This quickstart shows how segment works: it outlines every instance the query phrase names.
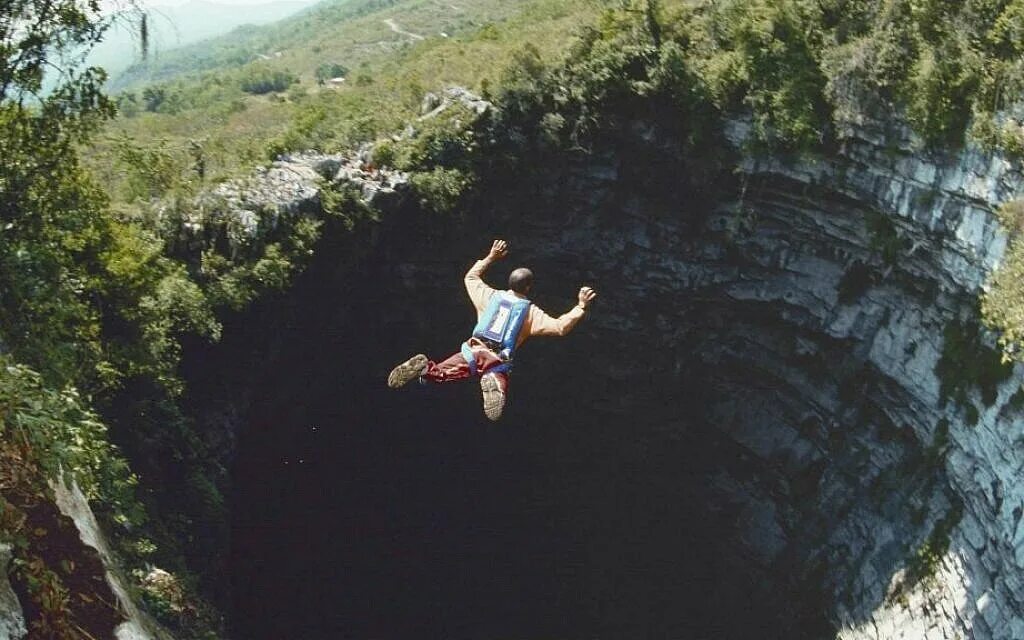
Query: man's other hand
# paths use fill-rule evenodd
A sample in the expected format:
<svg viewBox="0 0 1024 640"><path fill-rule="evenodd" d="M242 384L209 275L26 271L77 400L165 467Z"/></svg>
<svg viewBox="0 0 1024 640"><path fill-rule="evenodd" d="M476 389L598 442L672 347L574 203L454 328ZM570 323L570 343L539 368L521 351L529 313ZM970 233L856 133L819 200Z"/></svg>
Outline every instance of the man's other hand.
<svg viewBox="0 0 1024 640"><path fill-rule="evenodd" d="M590 302L596 298L597 294L593 289L587 286L585 286L580 289L578 296L578 302L580 307L586 309Z"/></svg>
<svg viewBox="0 0 1024 640"><path fill-rule="evenodd" d="M487 257L492 260L496 260L506 258L508 251L508 244L503 240L498 239L494 241Z"/></svg>

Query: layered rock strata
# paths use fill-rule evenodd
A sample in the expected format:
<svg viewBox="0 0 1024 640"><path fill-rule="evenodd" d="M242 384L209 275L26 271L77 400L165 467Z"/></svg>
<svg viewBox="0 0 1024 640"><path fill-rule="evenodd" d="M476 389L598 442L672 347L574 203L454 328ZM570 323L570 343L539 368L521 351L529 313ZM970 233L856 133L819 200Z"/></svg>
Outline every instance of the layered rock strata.
<svg viewBox="0 0 1024 640"><path fill-rule="evenodd" d="M1016 166L997 156L968 151L955 156L925 155L907 133L859 127L828 157L741 156L735 178L710 204L681 203L645 189L614 153L564 163L522 190L534 196L529 210L510 205L501 187L457 233L463 238L498 229L512 237L523 261L548 266L554 287L568 291L583 277L601 290L601 301L582 330L598 348L584 355L592 389L616 389L614 398L593 398L595 419L610 430L640 414L657 425L636 436L640 439L670 438L682 414L706 426L692 440L709 446L712 463L698 492L725 525L721 568L755 576L760 592L806 595L806 608L821 607L842 638L1024 638L1024 496L1020 365L987 394L970 380L953 381L967 389L965 400L949 400L937 371L951 328L976 322L976 299L1006 247L992 212L1020 192L1022 177ZM271 170L300 176L294 200L239 189L234 201L256 203L248 211L297 211L313 200L321 178L351 180L332 158L306 154L282 159ZM414 257L395 267L414 293L416 274L432 268ZM727 134L738 149L747 135L743 122L733 122ZM390 205L394 216L412 216L397 197ZM370 191L404 188L386 177ZM992 349L991 338L983 334L977 349ZM364 194L371 175L358 175Z"/></svg>

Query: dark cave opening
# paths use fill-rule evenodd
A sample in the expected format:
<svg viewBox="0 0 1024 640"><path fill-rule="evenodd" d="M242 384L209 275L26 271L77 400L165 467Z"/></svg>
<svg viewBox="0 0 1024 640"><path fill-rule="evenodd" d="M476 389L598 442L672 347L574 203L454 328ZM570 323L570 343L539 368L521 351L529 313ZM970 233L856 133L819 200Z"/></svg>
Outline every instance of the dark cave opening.
<svg viewBox="0 0 1024 640"><path fill-rule="evenodd" d="M588 318L570 337L535 341L524 347L512 380L511 406L500 424L483 418L476 382L390 390L383 383L392 365L421 349L436 360L455 350L474 320L460 278L475 256L448 258L412 247L411 232L406 242L389 242L360 263L357 279L342 276L331 260L318 260L286 295L273 301L277 326L266 359L257 365L255 393L232 470L232 622L237 638L522 637L822 638L830 633L813 594L795 593L784 565L777 584L765 584L764 567L748 567L733 547L738 534L735 514L709 497L707 480L721 464L735 464L738 454L703 422L708 388L700 371L674 371L619 361L624 347ZM552 313L572 305L573 283L586 275L575 263L527 253L538 275L538 302ZM640 359L657 328L654 321L631 347ZM496 285L515 264L501 264L489 278ZM602 302L612 305L623 296L609 291Z"/></svg>

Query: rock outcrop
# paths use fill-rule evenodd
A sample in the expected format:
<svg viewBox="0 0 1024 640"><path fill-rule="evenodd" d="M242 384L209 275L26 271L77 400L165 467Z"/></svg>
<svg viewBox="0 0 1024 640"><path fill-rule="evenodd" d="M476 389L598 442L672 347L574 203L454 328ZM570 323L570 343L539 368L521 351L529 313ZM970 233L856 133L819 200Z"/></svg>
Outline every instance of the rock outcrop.
<svg viewBox="0 0 1024 640"><path fill-rule="evenodd" d="M62 481L55 481L52 485L55 497L55 504L63 515L71 519L77 529L82 542L96 552L103 564L107 584L117 601L118 609L124 619L114 630L116 640L173 640L170 634L162 628L147 614L139 607L126 587L128 583L122 574L99 525L84 495L76 484L67 485Z"/></svg>
<svg viewBox="0 0 1024 640"><path fill-rule="evenodd" d="M24 618L21 606L7 578L7 569L11 560L11 549L9 545L0 545L0 568L4 569L0 573L0 640L14 640L24 637L26 631Z"/></svg>

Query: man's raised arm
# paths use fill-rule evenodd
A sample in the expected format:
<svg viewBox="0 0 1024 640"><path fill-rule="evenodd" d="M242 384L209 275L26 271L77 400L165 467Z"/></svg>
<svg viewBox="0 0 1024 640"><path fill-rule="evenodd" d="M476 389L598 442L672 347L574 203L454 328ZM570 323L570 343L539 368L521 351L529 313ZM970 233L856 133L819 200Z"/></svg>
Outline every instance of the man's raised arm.
<svg viewBox="0 0 1024 640"><path fill-rule="evenodd" d="M550 316L538 307L532 305L530 313L530 336L565 336L583 318L587 307L597 294L592 288L585 286L579 290L577 305L567 312L556 318Z"/></svg>
<svg viewBox="0 0 1024 640"><path fill-rule="evenodd" d="M463 278L467 292L478 313L482 312L495 290L484 282L482 277L488 267L496 261L505 257L508 252L508 244L502 240L495 240L487 255L483 259L476 261Z"/></svg>

